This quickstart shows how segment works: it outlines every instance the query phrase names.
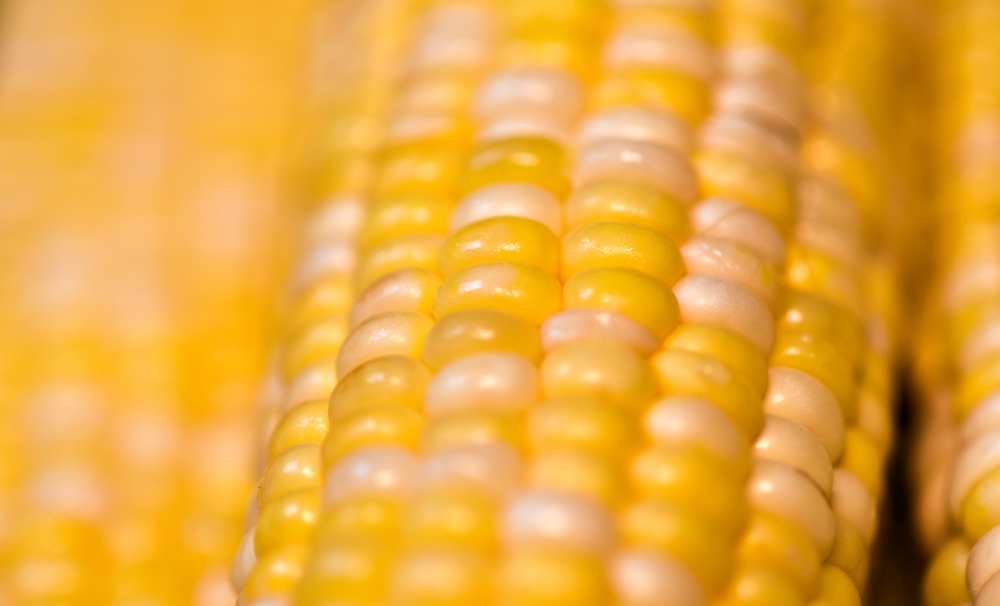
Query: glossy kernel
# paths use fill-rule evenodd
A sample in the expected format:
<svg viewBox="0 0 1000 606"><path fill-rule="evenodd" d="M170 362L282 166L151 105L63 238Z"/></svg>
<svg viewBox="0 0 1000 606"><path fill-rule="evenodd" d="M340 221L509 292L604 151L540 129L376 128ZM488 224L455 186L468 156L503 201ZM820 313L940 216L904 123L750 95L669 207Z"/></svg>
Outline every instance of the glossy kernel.
<svg viewBox="0 0 1000 606"><path fill-rule="evenodd" d="M433 325L433 321L428 317L415 312L387 312L369 319L353 330L344 343L337 358L337 374L342 377L364 363L383 356L403 355L419 359L425 337Z"/></svg>
<svg viewBox="0 0 1000 606"><path fill-rule="evenodd" d="M352 328L377 315L392 311L404 311L417 312L429 316L433 315L433 302L438 288L442 282L441 278L433 271L427 269L409 268L392 272L375 281L359 294L350 312L350 324Z"/></svg>
<svg viewBox="0 0 1000 606"><path fill-rule="evenodd" d="M380 404L365 407L342 417L332 424L326 439L323 444L323 457L325 469L329 469L345 456L358 449L370 446L386 445L407 447L412 449L417 446L424 423L423 417L413 409L393 404Z"/></svg>
<svg viewBox="0 0 1000 606"><path fill-rule="evenodd" d="M568 190L569 183L565 173L565 153L559 145L549 140L538 138L520 137L484 143L471 152L464 164L459 177L459 188L465 194L485 186L506 182L522 182L540 186L562 199Z"/></svg>
<svg viewBox="0 0 1000 606"><path fill-rule="evenodd" d="M445 198L432 196L420 196L412 195L381 200L372 205L364 225L358 236L358 245L363 252L396 238L417 235L431 235L442 236L447 233L447 222L453 206Z"/></svg>
<svg viewBox="0 0 1000 606"><path fill-rule="evenodd" d="M773 570L794 583L803 596L810 597L816 595L819 589L821 560L815 546L809 536L793 524L772 513L757 510L753 515L747 529L740 542L738 553L740 560Z"/></svg>
<svg viewBox="0 0 1000 606"><path fill-rule="evenodd" d="M682 201L654 187L625 180L606 179L594 181L575 189L565 204L566 227L570 230L590 223L603 222L618 222L629 223L654 230L664 235L678 247L686 241L690 233L685 205Z"/></svg>
<svg viewBox="0 0 1000 606"><path fill-rule="evenodd" d="M528 421L528 431L533 449L537 452L551 449L580 448L614 460L620 460L634 449L638 438L638 427L633 417L623 410L603 401L580 398L563 398L544 402L531 411Z"/></svg>
<svg viewBox="0 0 1000 606"><path fill-rule="evenodd" d="M432 376L431 372L420 362L411 357L395 355L376 358L360 365L341 379L331 394L329 401L329 419L338 419L371 405L394 404L418 411L422 410L423 394Z"/></svg>
<svg viewBox="0 0 1000 606"><path fill-rule="evenodd" d="M363 291L380 279L401 269L421 269L431 272L436 272L440 250L444 242L444 236L415 235L397 238L375 246L360 259L356 272L356 283L359 291Z"/></svg>
<svg viewBox="0 0 1000 606"><path fill-rule="evenodd" d="M313 532L319 518L321 506L319 489L314 488L293 492L271 500L260 512L255 532L255 552L259 559L278 548L287 545L308 545L312 538Z"/></svg>
<svg viewBox="0 0 1000 606"><path fill-rule="evenodd" d="M553 275L558 275L560 260L559 241L549 228L533 220L516 217L496 217L479 221L466 226L448 236L442 247L439 263L439 270L443 276L447 277L462 269L486 263L513 262L535 266Z"/></svg>
<svg viewBox="0 0 1000 606"><path fill-rule="evenodd" d="M534 326L538 326L548 317L560 309L562 296L560 284L553 276L534 266L512 263L492 263L471 267L457 272L447 279L439 289L434 306L436 317L441 318L451 313L465 309L490 308L510 313L523 319Z"/></svg>
<svg viewBox="0 0 1000 606"><path fill-rule="evenodd" d="M664 339L680 321L680 312L676 298L673 293L663 282L643 273L623 268L599 268L581 272L568 279L564 287L564 305L566 309L603 309L617 312L638 322L648 329L657 339Z"/></svg>
<svg viewBox="0 0 1000 606"><path fill-rule="evenodd" d="M287 449L300 444L311 443L321 443L325 437L329 426L328 415L328 402L324 400L312 400L298 405L286 412L272 433L269 449L269 456L273 458Z"/></svg>
<svg viewBox="0 0 1000 606"><path fill-rule="evenodd" d="M569 397L591 398L604 401L625 410L638 412L643 410L656 398L657 390L654 376L647 360L627 347L612 344L572 343L553 350L546 356L541 369L542 393L546 399Z"/></svg>
<svg viewBox="0 0 1000 606"><path fill-rule="evenodd" d="M564 281L584 270L607 267L618 267L638 271L654 277L671 287L684 273L683 262L677 247L665 236L654 230L627 223L609 222L599 222L582 225L574 229L563 238L561 276Z"/></svg>
<svg viewBox="0 0 1000 606"><path fill-rule="evenodd" d="M664 348L692 352L711 356L717 358L739 376L761 397L766 390L768 377L766 360L754 344L745 337L731 330L711 324L686 322L678 326L664 341Z"/></svg>
<svg viewBox="0 0 1000 606"><path fill-rule="evenodd" d="M307 443L291 447L273 458L264 471L258 492L258 509L262 508L277 498L303 489L319 487L322 483L321 445L317 443Z"/></svg>

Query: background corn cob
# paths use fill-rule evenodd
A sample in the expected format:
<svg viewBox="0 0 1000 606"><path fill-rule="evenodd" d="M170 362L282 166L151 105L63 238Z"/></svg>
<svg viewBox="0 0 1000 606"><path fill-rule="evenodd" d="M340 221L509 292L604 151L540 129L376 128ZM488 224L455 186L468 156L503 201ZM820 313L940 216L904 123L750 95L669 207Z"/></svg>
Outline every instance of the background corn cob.
<svg viewBox="0 0 1000 606"><path fill-rule="evenodd" d="M541 6L517 2L434 3L417 21L368 194L372 202L358 240L357 297L336 365L337 382L324 420L321 402L294 407L276 432L307 407L316 422L289 450L309 451L308 464L268 468L259 499L274 485L287 491L245 541L234 575L243 603L510 603L735 604L858 603L864 588L884 457L892 439L877 422L889 416L894 300L864 288L892 270L873 259L881 224L879 191L864 200L873 216L858 221L849 169L808 161L800 188L797 144L804 128L801 58L808 6L729 2L715 12L698 4L563 2ZM296 485L289 478L318 465L325 472L322 505L316 478ZM718 75L711 46L716 18L725 61ZM838 140L820 124L812 141ZM785 238L793 233L794 247L787 267Z"/></svg>
<svg viewBox="0 0 1000 606"><path fill-rule="evenodd" d="M276 270L284 211L278 203L293 108L297 105L298 42L309 12L307 3L285 3L279 13L262 3L33 2L4 2L0 79L0 300L1 433L0 474L0 603L16 605L232 604L225 567L238 542L251 441L249 407L264 361L269 285Z"/></svg>
<svg viewBox="0 0 1000 606"><path fill-rule="evenodd" d="M1000 584L994 552L997 538L996 463L993 455L996 382L991 369L996 366L995 323L997 254L996 163L997 120L995 68L1000 52L991 32L997 21L996 6L983 2L961 2L940 7L940 33L935 50L942 58L935 83L941 91L937 116L937 184L939 233L935 277L925 308L914 378L921 395L912 469L917 503L917 533L923 544L933 554L923 582L923 597L926 604L991 604L1000 600Z"/></svg>

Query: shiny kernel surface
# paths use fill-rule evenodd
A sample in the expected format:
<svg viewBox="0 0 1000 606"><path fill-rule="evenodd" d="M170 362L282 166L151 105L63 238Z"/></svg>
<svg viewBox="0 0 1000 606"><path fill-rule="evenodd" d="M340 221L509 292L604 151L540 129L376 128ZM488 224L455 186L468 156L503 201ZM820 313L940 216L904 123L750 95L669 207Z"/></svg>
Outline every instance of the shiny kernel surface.
<svg viewBox="0 0 1000 606"><path fill-rule="evenodd" d="M672 291L661 281L644 273L624 268L598 268L580 272L568 279L563 287L565 309L603 309L618 312L640 323L659 339L665 338L680 321L680 312L677 300Z"/></svg>
<svg viewBox="0 0 1000 606"><path fill-rule="evenodd" d="M411 357L396 355L390 355L376 358L359 366L341 379L331 394L329 401L329 418L336 420L368 406L384 404L393 404L416 410L421 411L424 391L432 376L431 371L421 362Z"/></svg>
<svg viewBox="0 0 1000 606"><path fill-rule="evenodd" d="M517 262L538 267L554 275L558 275L560 254L558 241L550 229L534 220L517 217L496 217L482 220L462 228L448 236L442 247L438 266L441 274L446 277L462 269L485 263L504 262Z"/></svg>
<svg viewBox="0 0 1000 606"><path fill-rule="evenodd" d="M508 352L522 355L535 363L541 362L542 348L537 328L513 314L493 309L482 308L457 311L440 318L428 334L423 347L422 358L429 367L436 370L453 361L466 356L489 352Z"/></svg>
<svg viewBox="0 0 1000 606"><path fill-rule="evenodd" d="M464 163L458 178L459 188L462 193L468 193L485 186L507 182L522 182L540 186L562 199L568 191L569 185L565 167L565 153L559 145L547 139L522 137L488 142L471 151Z"/></svg>
<svg viewBox="0 0 1000 606"><path fill-rule="evenodd" d="M564 208L567 229L573 229L590 223L603 222L614 222L629 223L657 231L679 247L686 240L690 232L685 203L652 186L623 180L605 179L591 182L575 189L569 197Z"/></svg>
<svg viewBox="0 0 1000 606"><path fill-rule="evenodd" d="M575 228L563 237L561 276L564 281L584 270L606 267L619 267L641 272L658 279L671 287L684 273L683 261L677 248L667 237L654 230L628 223L612 222L598 222L585 224Z"/></svg>
<svg viewBox="0 0 1000 606"><path fill-rule="evenodd" d="M459 271L448 278L438 290L434 307L436 317L440 318L457 311L480 308L494 309L513 314L536 327L561 308L562 296L560 284L552 275L534 266L515 263L491 263L472 267Z"/></svg>

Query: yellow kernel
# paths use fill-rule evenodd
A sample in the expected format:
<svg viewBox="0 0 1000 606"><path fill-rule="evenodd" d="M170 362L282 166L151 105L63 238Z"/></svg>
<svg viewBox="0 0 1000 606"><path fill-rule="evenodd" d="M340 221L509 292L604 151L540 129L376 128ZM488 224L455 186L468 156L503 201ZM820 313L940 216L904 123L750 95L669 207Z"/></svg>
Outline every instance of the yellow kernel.
<svg viewBox="0 0 1000 606"><path fill-rule="evenodd" d="M628 411L642 412L658 396L655 378L647 360L629 348L620 345L579 342L565 345L549 352L542 365L542 391L546 399L576 397L600 400Z"/></svg>
<svg viewBox="0 0 1000 606"><path fill-rule="evenodd" d="M321 507L320 491L315 488L301 490L278 497L272 500L261 510L254 535L255 543L255 552L258 558L265 556L273 550L289 545L309 545L312 539L314 529L319 519Z"/></svg>
<svg viewBox="0 0 1000 606"><path fill-rule="evenodd" d="M535 488L548 489L580 495L601 502L612 510L617 509L625 500L629 493L628 482L619 463L594 453L579 449L549 449L537 454L531 460L527 470L527 484Z"/></svg>
<svg viewBox="0 0 1000 606"><path fill-rule="evenodd" d="M785 270L785 278L790 288L818 296L846 309L856 316L862 313L862 298L860 278L851 268L822 252L799 246L793 245L788 247Z"/></svg>
<svg viewBox="0 0 1000 606"><path fill-rule="evenodd" d="M842 468L852 472L860 478L873 496L878 499L880 494L883 481L884 462L881 451L873 440L855 427L849 427L845 430L843 455L838 464L838 468Z"/></svg>
<svg viewBox="0 0 1000 606"><path fill-rule="evenodd" d="M858 531L838 517L836 521L836 534L832 551L825 561L829 564L838 567L848 575L857 587L865 587L869 569L869 555L868 548Z"/></svg>
<svg viewBox="0 0 1000 606"><path fill-rule="evenodd" d="M423 394L432 377L431 372L420 362L411 357L401 356L386 356L371 360L359 366L342 378L334 389L329 400L329 415L332 420L341 418L367 406L391 403L418 411L422 410Z"/></svg>
<svg viewBox="0 0 1000 606"><path fill-rule="evenodd" d="M565 280L584 270L607 267L618 267L630 269L644 273L660 280L670 287L684 274L683 261L677 248L667 237L654 230L626 223L609 222L582 224L563 237L561 277Z"/></svg>
<svg viewBox="0 0 1000 606"><path fill-rule="evenodd" d="M491 263L468 268L451 275L441 286L437 294L434 307L436 317L440 318L454 312L466 309L489 308L507 312L523 319L534 326L539 326L547 317L561 309L561 288L559 282L550 274L536 267L517 263Z"/></svg>
<svg viewBox="0 0 1000 606"><path fill-rule="evenodd" d="M546 401L529 413L528 432L533 449L537 452L553 449L572 448L583 449L613 460L621 460L633 451L639 441L639 430L635 418L626 411L603 401L580 398L565 398Z"/></svg>
<svg viewBox="0 0 1000 606"><path fill-rule="evenodd" d="M364 537L388 541L395 538L399 530L405 504L400 499L377 494L359 494L347 497L327 506L316 530L316 544L329 543L349 537Z"/></svg>
<svg viewBox="0 0 1000 606"><path fill-rule="evenodd" d="M623 268L599 268L581 272L568 279L563 290L565 309L603 309L618 312L642 324L658 339L664 339L680 321L680 312L677 300L673 293L663 282L643 273Z"/></svg>
<svg viewBox="0 0 1000 606"><path fill-rule="evenodd" d="M403 269L421 269L431 272L436 272L440 250L445 238L441 236L416 235L393 239L374 247L360 258L356 272L356 283L359 291L363 291L380 279L396 271Z"/></svg>
<svg viewBox="0 0 1000 606"><path fill-rule="evenodd" d="M790 367L808 374L822 383L834 396L842 412L846 424L852 424L857 418L856 380L852 369L833 349L828 342L811 334L783 331L777 335L770 359L770 366Z"/></svg>
<svg viewBox="0 0 1000 606"><path fill-rule="evenodd" d="M442 280L435 272L427 269L409 268L392 272L375 281L360 293L355 301L350 313L350 326L353 328L370 318L382 313L393 311L409 311L421 313L428 316L432 316L434 298Z"/></svg>
<svg viewBox="0 0 1000 606"><path fill-rule="evenodd" d="M259 598L277 595L289 595L294 589L296 584L302 576L308 554L307 546L298 544L292 544L274 550L259 558L240 595L241 599L245 604Z"/></svg>
<svg viewBox="0 0 1000 606"><path fill-rule="evenodd" d="M497 505L489 495L481 491L452 486L444 486L422 493L408 505L401 531L402 540L409 547L458 547L471 550L486 556L495 552L497 547Z"/></svg>
<svg viewBox="0 0 1000 606"><path fill-rule="evenodd" d="M595 76L596 50L593 38L573 28L559 27L553 28L552 24L542 22L536 26L520 32L503 44L498 61L502 68L518 68L522 67L535 68L541 67L565 70L574 74L584 81L591 81Z"/></svg>
<svg viewBox="0 0 1000 606"><path fill-rule="evenodd" d="M780 330L812 335L829 343L833 348L852 368L856 367L863 354L865 347L864 329L859 320L844 309L815 295L790 288L783 295L782 311L779 315L778 326Z"/></svg>
<svg viewBox="0 0 1000 606"><path fill-rule="evenodd" d="M318 488L322 483L322 464L320 443L307 443L291 447L274 457L265 470L259 487L257 503L259 509L265 506L276 498L307 488Z"/></svg>
<svg viewBox="0 0 1000 606"><path fill-rule="evenodd" d="M448 221L453 205L445 198L423 195L409 195L380 200L371 206L364 225L358 236L358 245L362 253L394 239L408 236L421 235L445 236L448 231Z"/></svg>
<svg viewBox="0 0 1000 606"><path fill-rule="evenodd" d="M664 342L665 349L688 351L715 357L743 379L759 397L763 397L767 387L768 376L767 362L755 345L744 336L726 328L711 324L685 322L676 328Z"/></svg>
<svg viewBox="0 0 1000 606"><path fill-rule="evenodd" d="M318 542L312 552L302 580L295 589L295 603L305 606L324 606L332 601L369 606L383 604L385 588L394 554L384 542L362 537L347 538L328 543Z"/></svg>
<svg viewBox="0 0 1000 606"><path fill-rule="evenodd" d="M348 277L341 275L326 275L313 282L293 300L287 313L286 329L293 334L323 318L344 314L350 308L354 292L353 283Z"/></svg>
<svg viewBox="0 0 1000 606"><path fill-rule="evenodd" d="M711 109L710 91L705 82L691 76L671 71L640 68L618 69L605 75L595 91L595 106L599 109L626 106L650 106L662 108L675 112L691 124L698 124L707 117Z"/></svg>
<svg viewBox="0 0 1000 606"><path fill-rule="evenodd" d="M684 395L702 398L718 407L738 426L748 440L753 440L763 427L763 409L760 397L756 396L747 383L718 360L705 354L676 350L666 350L656 355L651 359L662 393L666 395Z"/></svg>
<svg viewBox="0 0 1000 606"><path fill-rule="evenodd" d="M603 561L599 558L569 552L532 549L520 549L509 554L502 563L499 580L499 606L605 606L612 603L612 596Z"/></svg>
<svg viewBox="0 0 1000 606"><path fill-rule="evenodd" d="M343 344L337 359L337 374L342 377L364 363L383 356L403 355L419 359L425 337L433 325L431 318L415 312L387 312L369 319L354 329Z"/></svg>
<svg viewBox="0 0 1000 606"><path fill-rule="evenodd" d="M666 500L643 500L632 505L622 513L621 520L622 541L625 545L651 548L668 554L683 563L697 578L706 594L714 594L721 590L731 571L734 551L729 537L696 510L678 506Z"/></svg>
<svg viewBox="0 0 1000 606"><path fill-rule="evenodd" d="M934 555L924 577L922 587L922 596L927 606L952 606L966 603L970 600L966 578L966 573L970 548L966 538L955 538L941 546Z"/></svg>
<svg viewBox="0 0 1000 606"><path fill-rule="evenodd" d="M961 506L960 525L966 537L973 543L994 527L1000 525L1000 468L996 468L981 479L969 492Z"/></svg>
<svg viewBox="0 0 1000 606"><path fill-rule="evenodd" d="M740 542L737 553L740 561L749 563L766 568L779 574L786 579L793 582L801 594L810 598L819 592L821 559L811 538L794 524L772 513L757 509L751 517L750 522Z"/></svg>
<svg viewBox="0 0 1000 606"><path fill-rule="evenodd" d="M387 603L397 606L491 606L493 592L491 570L486 561L475 554L464 550L425 549L410 553L401 559L391 577Z"/></svg>
<svg viewBox="0 0 1000 606"><path fill-rule="evenodd" d="M269 450L269 455L272 459L287 449L300 444L311 443L321 443L325 437L329 427L328 416L328 402L324 400L311 400L298 405L286 412L272 433Z"/></svg>
<svg viewBox="0 0 1000 606"><path fill-rule="evenodd" d="M694 159L701 186L701 194L705 197L720 197L734 199L758 211L773 222L782 233L788 233L792 225L794 214L794 196L787 177L775 168L736 152L720 149L707 149L697 153Z"/></svg>
<svg viewBox="0 0 1000 606"><path fill-rule="evenodd" d="M742 527L746 519L747 502L744 492L744 479L723 460L702 450L653 447L640 454L631 465L630 474L636 491L642 496L668 501L688 510L696 512L728 536L734 536Z"/></svg>
<svg viewBox="0 0 1000 606"><path fill-rule="evenodd" d="M417 194L444 196L455 196L455 181L459 176L462 159L461 151L448 145L401 145L390 151L382 158L376 170L374 190L376 198L385 198L398 195Z"/></svg>
<svg viewBox="0 0 1000 606"><path fill-rule="evenodd" d="M323 444L324 469L330 469L343 457L360 448L377 445L398 446L415 449L418 443L424 424L424 418L412 409L394 404L379 404L365 407L341 417L332 423L326 439Z"/></svg>
<svg viewBox="0 0 1000 606"><path fill-rule="evenodd" d="M836 566L824 565L821 570L820 577L820 587L818 595L808 606L862 606L861 596L850 577ZM929 603L926 606L944 606L943 604ZM947 603L960 605L961 601Z"/></svg>
<svg viewBox="0 0 1000 606"><path fill-rule="evenodd" d="M521 415L500 411L486 410L469 410L451 413L437 418L428 423L421 440L422 451L429 453L439 452L452 447L477 444L485 444L501 442L523 451L526 446L526 439L524 423Z"/></svg>
<svg viewBox="0 0 1000 606"><path fill-rule="evenodd" d="M771 571L766 568L747 563L741 563L737 568L724 595L713 606L805 606L805 600L794 585L779 574Z"/></svg>
<svg viewBox="0 0 1000 606"><path fill-rule="evenodd" d="M287 348L284 353L282 366L286 377L293 377L308 366L322 359L335 356L347 337L347 318L343 316L335 316L317 322L308 326L290 340Z"/></svg>
<svg viewBox="0 0 1000 606"><path fill-rule="evenodd" d="M455 312L441 318L428 334L424 342L422 357L431 369L436 370L459 358L480 353L493 352L506 352L520 354L537 364L542 359L542 348L537 328L511 313L489 309L469 309Z"/></svg>
<svg viewBox="0 0 1000 606"><path fill-rule="evenodd" d="M440 252L439 270L443 276L447 277L462 269L486 263L503 262L515 262L535 266L553 275L559 275L559 241L549 228L534 220L517 217L504 216L485 219L464 227L451 234L445 241Z"/></svg>
<svg viewBox="0 0 1000 606"><path fill-rule="evenodd" d="M681 246L690 235L686 206L682 201L652 186L623 180L605 179L588 183L574 190L567 201L564 210L567 230L571 230L586 224L605 221L630 223L657 231L666 237L677 246Z"/></svg>
<svg viewBox="0 0 1000 606"><path fill-rule="evenodd" d="M525 137L517 137L484 143L470 153L461 171L459 186L462 193L466 194L484 186L507 182L522 182L540 186L562 199L568 191L569 183L566 174L566 159L564 150L556 143L546 139Z"/></svg>
<svg viewBox="0 0 1000 606"><path fill-rule="evenodd" d="M959 380L953 405L956 420L962 420L983 400L992 393L1000 388L1000 355L994 355L987 358L962 376Z"/></svg>

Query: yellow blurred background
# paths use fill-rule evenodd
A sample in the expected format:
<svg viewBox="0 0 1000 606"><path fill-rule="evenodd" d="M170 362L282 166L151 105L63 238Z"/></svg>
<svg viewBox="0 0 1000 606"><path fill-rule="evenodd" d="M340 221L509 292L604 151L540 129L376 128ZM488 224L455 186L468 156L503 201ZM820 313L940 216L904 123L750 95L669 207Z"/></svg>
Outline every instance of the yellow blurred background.
<svg viewBox="0 0 1000 606"><path fill-rule="evenodd" d="M234 598L228 582L228 564L241 537L243 513L253 486L254 407L267 357L273 298L287 252L284 240L302 196L288 188L302 142L318 64L315 41L332 7L317 1L205 0L9 0L0 11L0 605L232 605Z"/></svg>

